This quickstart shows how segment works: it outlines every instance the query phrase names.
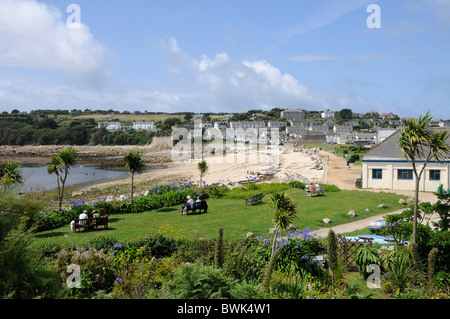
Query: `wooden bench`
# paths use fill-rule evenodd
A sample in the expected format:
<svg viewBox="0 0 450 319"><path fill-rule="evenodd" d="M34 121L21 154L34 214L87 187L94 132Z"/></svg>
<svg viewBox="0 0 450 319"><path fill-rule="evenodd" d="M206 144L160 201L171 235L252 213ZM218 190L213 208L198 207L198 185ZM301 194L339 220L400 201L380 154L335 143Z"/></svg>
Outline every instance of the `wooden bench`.
<svg viewBox="0 0 450 319"><path fill-rule="evenodd" d="M249 202L251 206L252 205L254 204L252 203L258 202L262 202L263 194L264 193L260 193L255 195L250 198L246 198L246 204L247 206Z"/></svg>
<svg viewBox="0 0 450 319"><path fill-rule="evenodd" d="M324 195L324 187L315 187L313 191L312 191L308 188L307 190L306 188L305 194L306 192L306 196L310 196L311 197L313 195Z"/></svg>
<svg viewBox="0 0 450 319"><path fill-rule="evenodd" d="M190 214L194 214L207 213L208 207L207 202L202 200L201 202L194 202L192 208L191 205L187 205L187 209L185 211L185 205L182 206L181 209L182 214L186 214L186 215Z"/></svg>
<svg viewBox="0 0 450 319"><path fill-rule="evenodd" d="M81 227L82 228L86 231L96 229L98 229L98 226L104 226L107 230L108 226L108 216L104 216L100 217L83 219L75 219L74 222L74 232L81 231Z"/></svg>

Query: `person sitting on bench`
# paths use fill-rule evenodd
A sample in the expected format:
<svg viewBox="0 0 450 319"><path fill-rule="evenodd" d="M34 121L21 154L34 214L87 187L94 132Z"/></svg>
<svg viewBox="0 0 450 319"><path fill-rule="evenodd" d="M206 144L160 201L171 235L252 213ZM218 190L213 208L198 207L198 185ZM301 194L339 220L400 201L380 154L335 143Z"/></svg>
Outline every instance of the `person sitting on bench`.
<svg viewBox="0 0 450 319"><path fill-rule="evenodd" d="M190 196L187 196L187 201L184 207L183 212L184 213L188 212L187 211L187 208L189 204L192 210L193 207L194 201Z"/></svg>
<svg viewBox="0 0 450 319"><path fill-rule="evenodd" d="M80 226L84 226L83 227L86 225L86 221L85 220L89 218L89 217L86 210L84 210L79 216L79 222Z"/></svg>

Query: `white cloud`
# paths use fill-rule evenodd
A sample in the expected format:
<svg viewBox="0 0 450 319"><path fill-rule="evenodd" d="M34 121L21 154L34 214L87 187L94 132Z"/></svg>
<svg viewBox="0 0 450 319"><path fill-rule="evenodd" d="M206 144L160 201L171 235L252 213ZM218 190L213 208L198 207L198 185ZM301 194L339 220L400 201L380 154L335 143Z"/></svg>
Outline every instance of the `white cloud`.
<svg viewBox="0 0 450 319"><path fill-rule="evenodd" d="M202 54L199 59L192 58L179 47L176 39L172 38L165 42L160 42L163 47L162 51L166 56L168 69L178 76L182 75L193 80L190 86L196 92L195 101L189 101L188 105L197 105L201 108L207 108L214 111L235 112L242 111L248 108L261 107L298 106L310 103L314 101L307 88L299 83L293 76L287 73L282 73L278 68L263 60L248 61L250 60L238 61L233 60L225 53L218 53L212 58Z"/></svg>
<svg viewBox="0 0 450 319"><path fill-rule="evenodd" d="M68 28L61 12L57 8L32 0L1 0L0 5L0 66L11 66L32 68L57 69L67 72L84 80L97 81L103 74L103 64L107 50L95 39L86 25L81 24L79 28Z"/></svg>
<svg viewBox="0 0 450 319"><path fill-rule="evenodd" d="M425 5L427 5L436 16L438 20L442 27L443 26L450 27L450 1L446 0L423 0Z"/></svg>
<svg viewBox="0 0 450 319"><path fill-rule="evenodd" d="M264 60L251 60L237 61L232 59L225 53L218 53L213 58L203 54L198 58L192 58L180 48L175 37L160 43L161 49L167 60L167 67L179 82L169 87L162 87L152 83L147 90L134 90L111 80L102 91L64 83L51 78L45 78L29 75L0 75L0 107L15 108L29 110L39 108L76 108L132 110L167 112L185 111L204 112L241 112L255 108L270 109L274 107L320 109L352 106L356 108L365 100L357 96L343 96L336 93L324 92L315 92L299 82L295 77L288 73L283 73L279 68Z"/></svg>

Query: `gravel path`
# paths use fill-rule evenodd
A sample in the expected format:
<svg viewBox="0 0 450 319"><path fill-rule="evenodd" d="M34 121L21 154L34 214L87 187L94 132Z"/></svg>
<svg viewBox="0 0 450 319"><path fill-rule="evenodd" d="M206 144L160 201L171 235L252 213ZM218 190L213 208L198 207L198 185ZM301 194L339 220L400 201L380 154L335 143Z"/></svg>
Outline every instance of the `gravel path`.
<svg viewBox="0 0 450 319"><path fill-rule="evenodd" d="M321 156L325 165L326 175L326 183L335 185L344 190L356 190L355 183L356 178L361 177L361 167L358 167L350 165L350 168L346 168L346 159L326 152L321 152ZM332 229L337 234L347 233L366 228L370 222L378 220L390 214L402 213L403 209L394 211L352 222L331 227L322 228L315 231L318 236L325 237L327 236L330 229ZM437 201L437 197L433 193L425 192L419 192L419 201L434 203ZM390 192L411 197L414 197L414 191L402 191L388 190ZM385 190L365 189L359 191L372 191L374 192L387 191ZM437 214L433 216L431 220L434 221L438 218Z"/></svg>

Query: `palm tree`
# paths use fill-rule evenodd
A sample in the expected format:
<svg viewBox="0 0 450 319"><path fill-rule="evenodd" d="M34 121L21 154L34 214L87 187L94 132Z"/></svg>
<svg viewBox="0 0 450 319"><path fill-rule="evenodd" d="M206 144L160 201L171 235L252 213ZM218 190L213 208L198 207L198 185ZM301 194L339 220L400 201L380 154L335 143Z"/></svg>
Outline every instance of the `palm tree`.
<svg viewBox="0 0 450 319"><path fill-rule="evenodd" d="M200 173L200 188L202 188L202 181L203 177L208 170L208 166L206 161L204 160L203 160L198 163L198 169Z"/></svg>
<svg viewBox="0 0 450 319"><path fill-rule="evenodd" d="M271 197L271 201L270 205L275 208L272 221L275 229L273 242L272 247L272 256L275 250L276 240L278 235L290 225L297 216L297 212L295 203L293 199L289 196L282 193L276 192Z"/></svg>
<svg viewBox="0 0 450 319"><path fill-rule="evenodd" d="M126 155L125 155L124 159L126 163L126 166L132 178L131 187L131 202L133 201L134 179L134 174L140 174L144 171L145 165L144 159L142 153L137 151L131 151Z"/></svg>
<svg viewBox="0 0 450 319"><path fill-rule="evenodd" d="M21 166L19 162L11 161L13 162L4 161L6 162L1 163L0 166L0 179L1 183L4 187L5 191L9 185L18 184L23 182L21 170L20 171Z"/></svg>
<svg viewBox="0 0 450 319"><path fill-rule="evenodd" d="M59 197L61 193L60 188L60 176L62 172L61 167L62 169L62 163L60 158L56 155L52 156L50 165L47 168L48 175L49 174L55 174L57 178L58 194Z"/></svg>
<svg viewBox="0 0 450 319"><path fill-rule="evenodd" d="M424 117L420 116L418 120L414 119L409 119L405 128L402 129L399 141L399 146L402 150L407 160L411 161L415 178L415 196L414 211L413 226L412 243L416 244L417 230L418 203L419 187L420 180L427 164L434 159L435 162L439 163L448 156L450 149L447 143L449 135L448 134L448 130L437 131L433 131L430 124L432 119L428 111ZM417 166L417 161L423 162L423 166L421 168Z"/></svg>
<svg viewBox="0 0 450 319"><path fill-rule="evenodd" d="M47 168L47 172L50 174L55 174L57 178L58 189L59 201L59 210L62 211L62 202L64 195L64 191L66 180L68 176L69 170L77 164L78 158L78 153L76 149L72 147L69 147L56 155L52 157L50 165Z"/></svg>

